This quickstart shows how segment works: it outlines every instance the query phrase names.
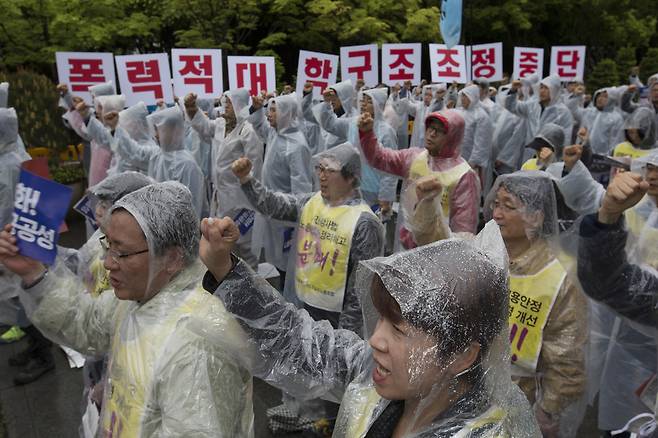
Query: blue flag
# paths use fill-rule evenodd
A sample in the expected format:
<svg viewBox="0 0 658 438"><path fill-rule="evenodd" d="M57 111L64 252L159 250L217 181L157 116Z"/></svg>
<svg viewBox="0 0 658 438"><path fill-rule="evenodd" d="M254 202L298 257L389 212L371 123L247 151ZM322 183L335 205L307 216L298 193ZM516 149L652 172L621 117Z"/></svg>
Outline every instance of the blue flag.
<svg viewBox="0 0 658 438"><path fill-rule="evenodd" d="M59 229L66 215L72 195L71 188L40 177L21 168L19 182L16 187L13 218L13 232L17 238L17 244L20 254L40 261L49 265L53 264L57 253L56 245L59 237Z"/></svg>
<svg viewBox="0 0 658 438"><path fill-rule="evenodd" d="M95 216L94 211L92 207L91 200L89 194L85 194L73 207L73 209L84 216L89 224L95 229L97 229Z"/></svg>
<svg viewBox="0 0 658 438"><path fill-rule="evenodd" d="M441 4L440 19L440 31L445 44L449 48L459 44L461 34L462 16L462 0L442 0Z"/></svg>

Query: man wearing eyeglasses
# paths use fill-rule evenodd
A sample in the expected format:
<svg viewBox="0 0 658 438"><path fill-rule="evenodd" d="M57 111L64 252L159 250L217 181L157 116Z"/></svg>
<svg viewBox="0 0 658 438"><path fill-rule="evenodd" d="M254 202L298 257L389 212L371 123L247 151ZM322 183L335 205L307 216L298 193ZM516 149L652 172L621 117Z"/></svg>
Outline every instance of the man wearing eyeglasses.
<svg viewBox="0 0 658 438"><path fill-rule="evenodd" d="M233 359L239 356L248 359L249 352L244 350L243 332L217 299L204 291L200 283L206 268L198 261L199 241L199 226L190 191L178 182L165 182L147 186L124 196L106 214L101 243L113 293L103 293L97 299L87 294L77 278L60 263L48 268L39 262L19 254L8 224L0 234L0 262L21 277L23 284L21 299L33 323L49 338L89 355L108 353L108 363L98 435L143 437L160 436L253 437L253 412L251 400L251 376Z"/></svg>

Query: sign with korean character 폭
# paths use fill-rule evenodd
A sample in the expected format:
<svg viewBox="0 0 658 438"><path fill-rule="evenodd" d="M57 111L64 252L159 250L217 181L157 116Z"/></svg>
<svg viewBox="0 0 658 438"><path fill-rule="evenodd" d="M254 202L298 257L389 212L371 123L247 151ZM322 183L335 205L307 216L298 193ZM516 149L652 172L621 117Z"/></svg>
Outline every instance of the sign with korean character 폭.
<svg viewBox="0 0 658 438"><path fill-rule="evenodd" d="M256 95L262 90L271 92L275 90L276 86L275 63L274 57L244 56L228 56L227 61L228 65L229 85L229 89L242 88L249 88L251 95Z"/></svg>
<svg viewBox="0 0 658 438"><path fill-rule="evenodd" d="M189 93L195 93L199 98L210 99L218 97L223 93L222 58L222 51L214 49L172 49L172 71L174 91L176 96L183 97Z"/></svg>
<svg viewBox="0 0 658 438"><path fill-rule="evenodd" d="M384 44L382 47L382 83L392 86L397 83L401 84L408 80L414 85L420 84L421 78L421 56L422 44L411 43L409 44Z"/></svg>
<svg viewBox="0 0 658 438"><path fill-rule="evenodd" d="M502 43L491 43L471 46L470 55L470 70L472 79L485 79L491 82L501 81L503 77L503 50Z"/></svg>
<svg viewBox="0 0 658 438"><path fill-rule="evenodd" d="M429 44L430 58L431 78L433 83L445 82L450 83L454 82L461 83L466 83L468 79L466 61L466 53L464 45L457 45L450 48L442 44Z"/></svg>
<svg viewBox="0 0 658 438"><path fill-rule="evenodd" d="M363 79L367 87L374 87L378 85L379 79L378 74L379 70L378 49L376 44L365 45L341 47L340 52L341 74L341 80L345 80L350 79L354 85L358 79Z"/></svg>
<svg viewBox="0 0 658 438"><path fill-rule="evenodd" d="M115 56L121 92L126 96L126 106L132 106L142 101L147 105L155 105L160 98L169 104L173 104L173 93L171 85L171 77L169 69L168 56L165 52L156 54Z"/></svg>
<svg viewBox="0 0 658 438"><path fill-rule="evenodd" d="M544 48L515 47L514 51L513 74L513 79L516 80L527 77L532 74L536 74L539 78L543 77Z"/></svg>
<svg viewBox="0 0 658 438"><path fill-rule="evenodd" d="M313 92L314 98L319 98L321 94L328 86L336 83L338 67L338 56L336 55L300 50L299 55L296 90L298 95L302 95L304 85L307 81L313 84Z"/></svg>
<svg viewBox="0 0 658 438"><path fill-rule="evenodd" d="M112 53L89 52L56 52L56 61L58 73L58 79L59 83L66 84L71 94L79 96L89 104L91 103L91 96L87 87L110 81L115 82L114 59Z"/></svg>
<svg viewBox="0 0 658 438"><path fill-rule="evenodd" d="M56 183L21 169L19 180L15 192L14 209L12 225L12 232L16 237L20 254L50 265L54 262L57 252L56 246L59 235L58 230L64 219L72 196L72 188Z"/></svg>
<svg viewBox="0 0 658 438"><path fill-rule="evenodd" d="M552 46L551 53L550 74L556 74L564 81L582 81L584 73L586 46Z"/></svg>

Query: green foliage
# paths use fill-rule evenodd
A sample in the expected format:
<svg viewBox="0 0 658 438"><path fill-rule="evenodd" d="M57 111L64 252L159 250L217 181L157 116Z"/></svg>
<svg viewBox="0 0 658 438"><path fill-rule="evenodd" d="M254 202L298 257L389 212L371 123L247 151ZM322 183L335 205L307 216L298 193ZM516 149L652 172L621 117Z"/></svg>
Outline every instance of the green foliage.
<svg viewBox="0 0 658 438"><path fill-rule="evenodd" d="M628 82L628 78L632 68L637 65L635 54L635 49L631 47L623 47L618 50L616 55L615 60L619 74L619 83L624 84Z"/></svg>
<svg viewBox="0 0 658 438"><path fill-rule="evenodd" d="M72 162L59 166L50 166L50 171L52 179L57 182L61 184L71 184L83 180L85 176L81 163L77 162Z"/></svg>
<svg viewBox="0 0 658 438"><path fill-rule="evenodd" d="M617 69L617 65L613 59L605 58L596 64L586 83L589 94L592 93L598 89L609 86L618 85L619 81L619 74Z"/></svg>
<svg viewBox="0 0 658 438"><path fill-rule="evenodd" d="M640 77L646 84L648 77L658 72L658 47L651 47L647 52L640 64Z"/></svg>

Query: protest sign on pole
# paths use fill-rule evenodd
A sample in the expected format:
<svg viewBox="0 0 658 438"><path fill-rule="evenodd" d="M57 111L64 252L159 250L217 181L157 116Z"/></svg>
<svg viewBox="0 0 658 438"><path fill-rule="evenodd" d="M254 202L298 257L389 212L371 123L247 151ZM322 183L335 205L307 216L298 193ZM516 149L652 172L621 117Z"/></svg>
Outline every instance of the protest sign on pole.
<svg viewBox="0 0 658 438"><path fill-rule="evenodd" d="M227 61L228 66L229 84L229 89L240 88L249 88L251 95L257 95L261 90L270 91L275 91L276 87L275 62L274 57L248 56L228 56Z"/></svg>
<svg viewBox="0 0 658 438"><path fill-rule="evenodd" d="M172 71L174 91L175 95L179 97L183 97L189 93L195 93L199 98L210 99L219 97L223 92L222 59L222 51L215 49L172 49Z"/></svg>
<svg viewBox="0 0 658 438"><path fill-rule="evenodd" d="M156 54L148 54L117 56L115 58L121 91L126 96L126 105L131 106L141 101L148 105L155 105L158 99L162 99L166 104L174 104L168 58L166 52Z"/></svg>
<svg viewBox="0 0 658 438"><path fill-rule="evenodd" d="M536 74L539 78L543 77L544 48L514 47L513 76L511 77L515 80L527 77L532 74Z"/></svg>
<svg viewBox="0 0 658 438"><path fill-rule="evenodd" d="M445 82L449 83L456 82L461 84L468 82L465 46L459 44L449 49L446 45L440 44L429 44L430 58L431 80L435 83Z"/></svg>
<svg viewBox="0 0 658 438"><path fill-rule="evenodd" d="M376 44L368 45L340 47L341 80L345 80L350 79L354 85L358 79L363 79L366 86L371 87L377 86L379 82L379 70L378 49Z"/></svg>
<svg viewBox="0 0 658 438"><path fill-rule="evenodd" d="M408 80L414 85L420 84L421 78L421 59L422 45L415 43L408 43L404 44L386 44L382 45L382 83L392 86L397 83L401 84Z"/></svg>
<svg viewBox="0 0 658 438"><path fill-rule="evenodd" d="M314 98L319 98L326 87L336 83L338 68L338 61L339 57L336 55L300 50L298 63L296 91L298 95L302 95L304 85L307 81L313 84L313 92Z"/></svg>
<svg viewBox="0 0 658 438"><path fill-rule="evenodd" d="M91 96L87 87L102 83L109 82L115 83L114 57L112 53L92 52L56 52L56 62L59 82L67 85L70 92L82 98L89 104L91 104Z"/></svg>
<svg viewBox="0 0 658 438"><path fill-rule="evenodd" d="M552 46L551 53L550 74L556 74L564 81L582 81L584 73L586 46Z"/></svg>

